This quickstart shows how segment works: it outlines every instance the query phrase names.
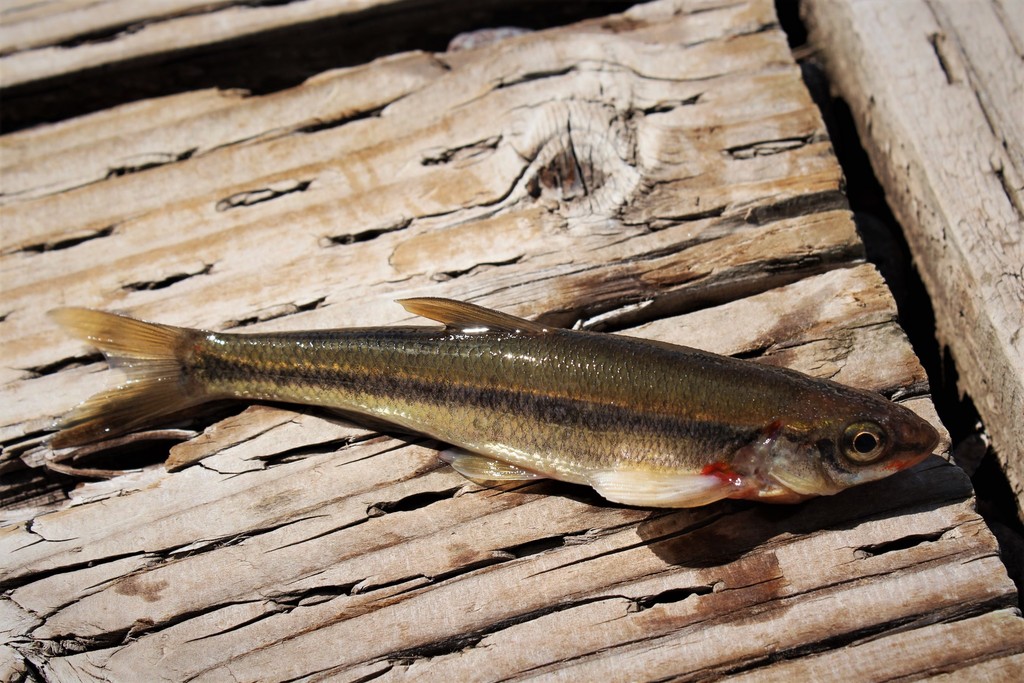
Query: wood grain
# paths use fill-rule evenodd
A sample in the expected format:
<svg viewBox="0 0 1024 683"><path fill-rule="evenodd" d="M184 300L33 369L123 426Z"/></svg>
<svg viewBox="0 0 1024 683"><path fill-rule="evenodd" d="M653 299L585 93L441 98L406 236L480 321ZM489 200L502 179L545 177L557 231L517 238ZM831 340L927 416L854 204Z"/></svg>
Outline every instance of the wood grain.
<svg viewBox="0 0 1024 683"><path fill-rule="evenodd" d="M95 352L63 336L45 318L45 310L64 303L122 310L144 318L215 329L267 330L402 323L411 320L392 299L422 295L461 298L547 322L695 345L884 392L938 425L923 373L897 323L895 305L877 270L865 263L827 136L767 0L743 2L656 1L616 15L458 52L399 54L264 96L199 90L3 136L0 267L4 291L0 338L7 361L0 370L0 472L21 476L57 457L42 443L52 419L111 381ZM50 680L235 680L508 679L622 680L815 677L838 671L868 680L962 671L999 678L1024 654L1016 595L963 472L939 457L882 481L794 507L730 501L694 510L656 511L611 505L586 488L544 481L500 490L471 485L436 459L441 443L371 430L314 409L261 405L223 408L189 418L200 434L179 444L140 441L111 464L142 465L112 480L78 484L65 498L4 507L0 539L0 671L15 681L29 670Z"/></svg>

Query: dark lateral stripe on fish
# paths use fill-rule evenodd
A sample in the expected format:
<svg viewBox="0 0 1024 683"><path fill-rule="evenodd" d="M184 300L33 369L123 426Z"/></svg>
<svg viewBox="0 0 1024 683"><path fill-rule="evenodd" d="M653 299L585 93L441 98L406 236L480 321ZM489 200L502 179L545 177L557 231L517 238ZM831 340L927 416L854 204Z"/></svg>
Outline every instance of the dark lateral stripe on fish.
<svg viewBox="0 0 1024 683"><path fill-rule="evenodd" d="M506 391L510 395L525 395L550 400L560 399L574 406L582 402L613 408L626 404L621 413L628 415L635 413L639 402L646 402L644 413L652 417L659 415L671 421L682 420L740 427L731 431L749 435L765 425L751 420L748 412L740 410L730 414L719 409L711 420L700 404L690 403L682 413L680 404L651 402L651 395L637 396L615 391L616 386L594 385L586 386L549 382L545 376L525 376L513 387L499 386L481 379L486 373L456 372L464 356L446 355L447 365L428 361L405 369L389 362L389 344L404 343L411 347L410 354L419 353L420 347L436 349L447 339L444 333L427 332L420 328L409 328L410 335L397 336L380 334L354 342L349 336L327 334L299 339L287 333L268 335L209 335L218 340L217 344L204 344L195 359L204 381L233 388L256 381L267 386L280 382L318 384L321 391L337 391L339 386L353 388L363 395L400 396L406 391L402 383L420 380L424 384L423 395L431 389L456 384L482 392ZM480 352L499 355L490 345L482 344L475 348ZM495 360L490 368L507 375L513 368L497 368L501 361ZM291 346L301 341L305 347L305 355L296 354ZM630 342L643 341L619 337ZM576 358L562 358L564 363Z"/></svg>
<svg viewBox="0 0 1024 683"><path fill-rule="evenodd" d="M373 396L383 400L396 397L403 403L439 408L446 405L470 407L555 426L574 427L590 432L628 431L655 435L667 439L678 438L705 439L710 443L749 441L764 425L746 427L720 421L695 420L687 416L638 410L636 406L622 406L607 402L510 388L500 388L449 381L439 382L384 374L374 371L332 369L315 373L305 373L293 365L270 370L261 365L259 378L242 374L242 366L233 359L222 359L204 368L226 386L257 388L252 397L270 400L293 400L312 389L328 394ZM335 407L351 410L352 405L346 403ZM350 391L340 392L338 386L353 387Z"/></svg>

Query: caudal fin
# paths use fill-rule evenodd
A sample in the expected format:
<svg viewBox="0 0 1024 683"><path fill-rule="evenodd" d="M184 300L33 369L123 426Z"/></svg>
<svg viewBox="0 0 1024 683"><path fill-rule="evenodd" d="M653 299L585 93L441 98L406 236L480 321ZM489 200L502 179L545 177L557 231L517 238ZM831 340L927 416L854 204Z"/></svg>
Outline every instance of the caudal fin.
<svg viewBox="0 0 1024 683"><path fill-rule="evenodd" d="M96 346L103 352L111 366L123 369L127 375L127 381L118 387L96 394L75 408L58 423L60 430L50 441L51 448L62 448L96 441L127 432L153 422L157 418L171 414L201 402L201 398L190 391L183 369L183 360L196 333L187 329L145 322L115 314L80 308L61 308L50 312L50 316L71 334Z"/></svg>

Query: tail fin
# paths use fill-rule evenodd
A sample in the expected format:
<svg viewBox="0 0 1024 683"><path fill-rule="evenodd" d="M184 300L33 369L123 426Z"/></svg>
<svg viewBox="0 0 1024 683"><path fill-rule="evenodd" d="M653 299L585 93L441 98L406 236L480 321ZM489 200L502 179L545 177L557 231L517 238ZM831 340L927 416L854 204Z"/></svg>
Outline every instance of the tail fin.
<svg viewBox="0 0 1024 683"><path fill-rule="evenodd" d="M52 448L62 448L96 441L130 431L165 416L201 402L202 398L192 391L184 374L183 361L196 333L188 329L144 322L116 314L80 308L62 308L50 312L51 317L71 334L91 343L103 352L111 366L123 368L129 376L124 384L91 397L68 414L58 424L61 430L49 441Z"/></svg>

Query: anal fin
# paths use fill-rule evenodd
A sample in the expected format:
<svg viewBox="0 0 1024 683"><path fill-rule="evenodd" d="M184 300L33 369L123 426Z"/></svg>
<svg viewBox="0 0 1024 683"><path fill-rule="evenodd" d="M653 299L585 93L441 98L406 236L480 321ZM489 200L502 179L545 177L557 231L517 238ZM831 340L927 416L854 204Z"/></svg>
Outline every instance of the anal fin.
<svg viewBox="0 0 1024 683"><path fill-rule="evenodd" d="M474 482L483 485L488 483L530 480L546 478L544 476L498 460L459 449L449 449L440 453L439 458L450 465L460 474Z"/></svg>
<svg viewBox="0 0 1024 683"><path fill-rule="evenodd" d="M644 507L660 507L675 508L696 507L712 503L727 497L737 489L733 484L713 475L679 473L675 472L657 472L624 469L620 470L603 470L590 473L587 478L591 486L603 497L613 502Z"/></svg>

